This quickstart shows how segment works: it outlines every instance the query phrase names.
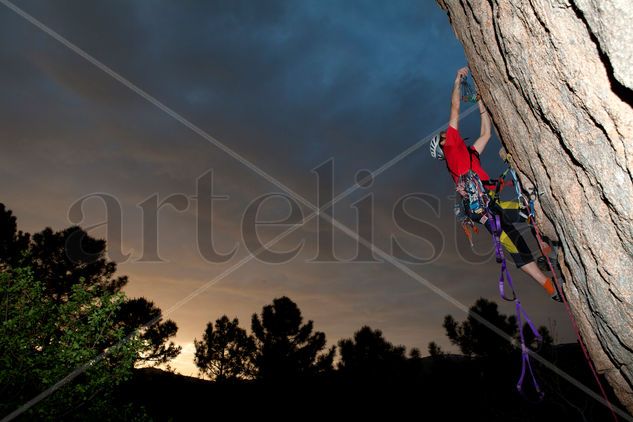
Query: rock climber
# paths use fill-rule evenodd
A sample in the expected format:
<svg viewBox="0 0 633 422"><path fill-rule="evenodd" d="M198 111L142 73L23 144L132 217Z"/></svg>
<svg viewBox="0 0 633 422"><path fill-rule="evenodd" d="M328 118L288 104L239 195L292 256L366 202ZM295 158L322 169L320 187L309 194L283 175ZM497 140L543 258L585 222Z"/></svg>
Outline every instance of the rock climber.
<svg viewBox="0 0 633 422"><path fill-rule="evenodd" d="M460 87L463 78L468 76L468 67L458 69L452 92L450 118L447 130L441 132L432 139L430 146L431 155L435 158L445 160L447 168L456 184L462 175L467 174L471 170L478 175L489 196L494 199L490 202L489 208L492 213L499 215L502 232L500 236L501 244L514 261L517 267L530 276L544 288L553 300L560 302L561 296L552 280L539 269L526 242L513 224L527 222L527 218L521 211L519 201L502 201L498 199L496 193L497 181L493 181L481 166L480 155L485 148L491 136L491 122L487 111L482 101L478 99L478 104L481 117L481 127L480 134L472 146L467 146L461 136L458 129L460 108ZM545 243L542 250L545 255L551 253L551 247ZM482 220L488 231L492 232L490 222Z"/></svg>

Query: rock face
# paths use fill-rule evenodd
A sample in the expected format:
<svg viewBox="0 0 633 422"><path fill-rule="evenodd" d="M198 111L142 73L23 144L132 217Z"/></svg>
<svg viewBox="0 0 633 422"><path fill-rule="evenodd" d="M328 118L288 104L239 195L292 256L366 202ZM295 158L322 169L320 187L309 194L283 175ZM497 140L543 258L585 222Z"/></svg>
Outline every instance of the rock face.
<svg viewBox="0 0 633 422"><path fill-rule="evenodd" d="M633 9L629 0L437 0L448 16L458 38L462 42L479 92L490 111L502 141L513 157L524 184L537 186L542 194L537 212L546 235L560 240L562 248L558 258L565 277L564 289L595 365L606 377L623 404L633 413L633 75Z"/></svg>

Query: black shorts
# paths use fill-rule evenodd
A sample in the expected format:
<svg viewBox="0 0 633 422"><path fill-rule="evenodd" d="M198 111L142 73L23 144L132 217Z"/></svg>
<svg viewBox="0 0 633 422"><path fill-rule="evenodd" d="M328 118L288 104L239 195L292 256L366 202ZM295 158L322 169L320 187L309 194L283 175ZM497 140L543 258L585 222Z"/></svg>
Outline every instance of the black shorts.
<svg viewBox="0 0 633 422"><path fill-rule="evenodd" d="M502 232L500 238L501 243L505 250L511 257L518 269L519 268L531 262L534 262L534 258L526 242L514 225L516 223L523 223L527 222L526 216L521 213L520 202L516 201L493 201L490 205L490 211L499 216L501 225ZM491 233L490 223L486 222L485 227Z"/></svg>

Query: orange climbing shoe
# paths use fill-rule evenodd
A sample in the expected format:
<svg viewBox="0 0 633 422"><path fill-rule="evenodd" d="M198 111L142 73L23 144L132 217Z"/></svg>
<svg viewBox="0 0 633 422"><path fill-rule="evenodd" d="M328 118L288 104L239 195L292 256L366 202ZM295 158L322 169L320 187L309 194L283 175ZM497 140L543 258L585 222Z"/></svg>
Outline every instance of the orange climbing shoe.
<svg viewBox="0 0 633 422"><path fill-rule="evenodd" d="M556 285L552 281L549 277L547 279L543 286L546 291L554 301L558 302L562 302L562 298L561 294L558 290Z"/></svg>

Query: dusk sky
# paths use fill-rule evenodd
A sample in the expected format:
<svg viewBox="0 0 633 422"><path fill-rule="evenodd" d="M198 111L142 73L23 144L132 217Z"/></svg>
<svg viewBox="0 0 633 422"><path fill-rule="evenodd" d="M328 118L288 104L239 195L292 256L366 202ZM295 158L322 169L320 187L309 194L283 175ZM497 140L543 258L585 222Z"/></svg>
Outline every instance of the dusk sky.
<svg viewBox="0 0 633 422"><path fill-rule="evenodd" d="M226 1L203 2L123 1L15 1L19 7L291 189L316 204L316 167L333 158L335 195L353 185L358 170L374 170L447 123L451 89L456 70L468 63L446 17L434 1ZM118 266L120 275L129 275L128 296L144 296L166 310L249 254L241 236L241 219L249 204L261 195L283 191L3 5L0 9L0 118L2 202L16 214L20 229L33 233L49 226L58 231L75 223L68 211L79 198L98 192L117 198L122 208L122 251L132 255ZM270 264L254 259L165 317L179 324L176 341L184 351L172 365L183 374L194 374L192 339L201 338L206 323L226 314L250 329L250 315L281 295L289 296L332 344L366 325L382 330L389 341L425 350L431 340L452 351L441 326L446 313L460 320L466 316L457 308L387 262L346 262L356 255L356 242L334 228L337 263L311 262L316 255L317 224L314 219L272 248L279 252L304 244L299 256L284 264ZM476 252L489 258L485 263L470 264L463 258L474 257L452 214L453 184L443 164L432 160L425 145L377 177L371 187L360 189L333 207L333 217L357 231L354 203L373 193L375 245L389 253L392 235L408 252L431 257L434 245L402 231L393 223L392 212L399 199L410 193L427 193L440 197L440 215L415 200L406 204L408 213L441 229L446 243L432 263L406 265L468 307L480 296L497 301L503 313L512 314L515 305L498 300L498 267L492 255L492 240L485 230L477 236ZM550 300L543 290L510 265L523 305L536 324L548 326L558 341L573 341L563 306ZM198 251L196 221L211 218L196 212L196 178L213 169L214 193L228 199L214 202L213 235L217 251L225 254L238 247L235 257L222 264L207 262ZM176 193L192 198L183 212L166 206L159 213L159 250L164 262L139 262L143 252L142 203L156 194L160 201ZM80 225L86 229L105 220L104 204L96 198L85 201ZM286 217L289 205L279 198L264 202L260 218L263 222ZM491 174L500 174L499 141L493 138L481 160ZM460 129L471 141L480 133L478 112L463 119ZM265 242L288 227L269 227L258 230ZM93 236L106 238L105 226L89 231Z"/></svg>

